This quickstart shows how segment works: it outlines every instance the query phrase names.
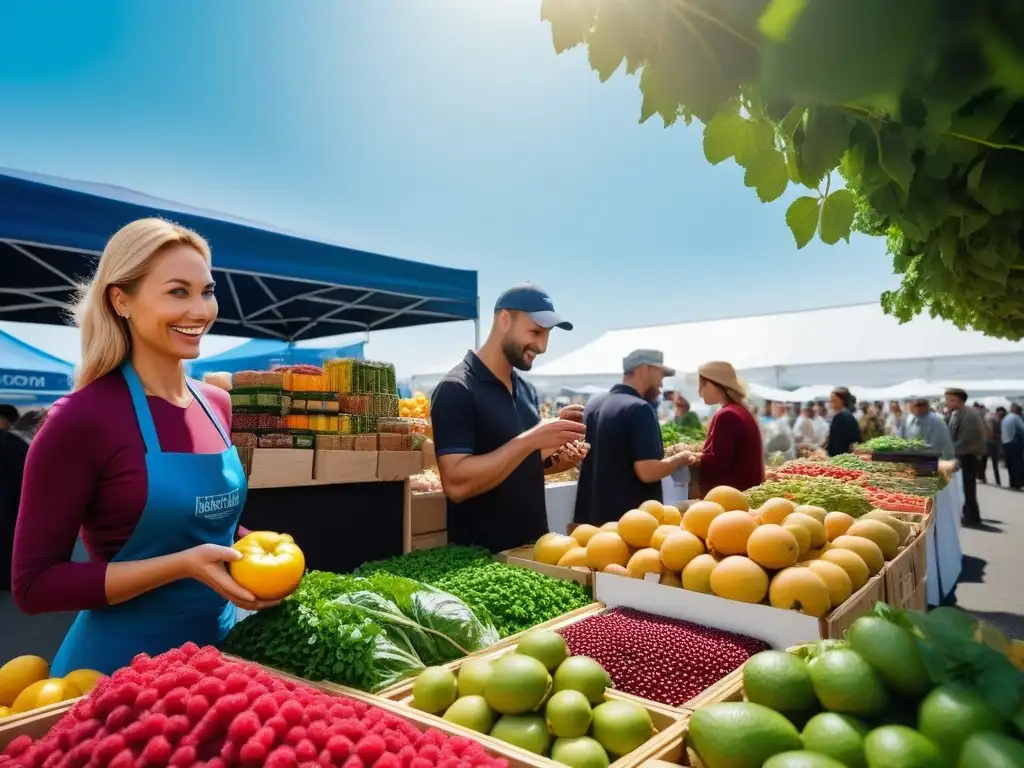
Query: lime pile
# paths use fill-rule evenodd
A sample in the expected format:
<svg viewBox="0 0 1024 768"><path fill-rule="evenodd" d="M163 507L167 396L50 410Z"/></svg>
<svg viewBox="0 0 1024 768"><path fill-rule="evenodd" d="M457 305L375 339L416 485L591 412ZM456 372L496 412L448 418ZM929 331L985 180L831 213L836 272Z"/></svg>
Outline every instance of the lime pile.
<svg viewBox="0 0 1024 768"><path fill-rule="evenodd" d="M767 650L752 657L743 668L745 701L712 704L696 711L690 721L689 744L706 768L1024 768L1024 743L1019 732L972 687L955 683L933 684L915 635L901 626L875 616L863 616L853 623L843 643L823 644L810 661L791 653Z"/></svg>
<svg viewBox="0 0 1024 768"><path fill-rule="evenodd" d="M569 656L565 640L555 632L538 631L525 635L514 651L491 660L471 659L462 664L457 676L448 668L434 667L424 670L414 682L412 706L463 727L493 737L574 768L606 768L612 761L637 749L656 733L649 714L643 707L630 702L604 699L611 680L602 665L587 656Z"/></svg>

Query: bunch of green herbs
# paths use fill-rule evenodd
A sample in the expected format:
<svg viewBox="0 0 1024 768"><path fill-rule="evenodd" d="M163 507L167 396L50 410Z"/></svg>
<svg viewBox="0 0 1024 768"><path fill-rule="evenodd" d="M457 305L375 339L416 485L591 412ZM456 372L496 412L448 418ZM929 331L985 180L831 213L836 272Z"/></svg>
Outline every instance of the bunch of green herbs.
<svg viewBox="0 0 1024 768"><path fill-rule="evenodd" d="M889 435L883 435L871 439L859 444L856 449L863 451L869 451L875 453L891 453L908 452L915 453L928 451L930 447L924 440L916 439L907 439Z"/></svg>
<svg viewBox="0 0 1024 768"><path fill-rule="evenodd" d="M477 547L447 546L416 551L389 559L371 562L362 565L357 571L358 575L363 576L383 572L412 579L427 584L433 584L450 573L469 566L483 565L493 561L492 555L485 549Z"/></svg>
<svg viewBox="0 0 1024 768"><path fill-rule="evenodd" d="M868 501L864 488L827 477L819 477L789 476L784 478L780 477L751 488L746 492L751 508L758 508L771 498L786 498L799 505L810 505L820 507L830 512L842 512L858 517L872 510L874 506Z"/></svg>

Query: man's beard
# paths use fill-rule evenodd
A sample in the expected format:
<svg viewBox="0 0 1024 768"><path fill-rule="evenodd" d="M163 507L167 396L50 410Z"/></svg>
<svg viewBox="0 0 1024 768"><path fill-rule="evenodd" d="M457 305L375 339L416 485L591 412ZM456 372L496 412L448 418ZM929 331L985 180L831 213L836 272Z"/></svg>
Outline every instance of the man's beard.
<svg viewBox="0 0 1024 768"><path fill-rule="evenodd" d="M657 402L659 398L660 392L660 387L654 386L656 387L649 387L645 390L644 395L644 399L650 402Z"/></svg>
<svg viewBox="0 0 1024 768"><path fill-rule="evenodd" d="M525 371L531 370L532 366L532 361L527 361L525 357L527 350L525 347L521 347L510 341L504 341L502 344L502 350L507 360L512 367L518 370Z"/></svg>

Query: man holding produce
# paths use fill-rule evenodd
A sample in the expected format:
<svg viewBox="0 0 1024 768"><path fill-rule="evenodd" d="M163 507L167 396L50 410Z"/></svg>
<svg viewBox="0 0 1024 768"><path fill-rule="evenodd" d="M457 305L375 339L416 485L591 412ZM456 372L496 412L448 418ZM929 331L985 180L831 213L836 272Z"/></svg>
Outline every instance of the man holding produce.
<svg viewBox="0 0 1024 768"><path fill-rule="evenodd" d="M585 456L585 426L564 409L561 418L541 423L534 390L515 371L530 371L536 357L546 351L551 328L573 329L556 314L550 297L537 286L522 283L504 292L496 302L492 327L485 344L476 352L469 351L463 361L450 371L434 391L431 406L435 448L441 478L448 501L448 537L451 544L483 546L494 553L532 542L548 531L544 489L545 471L564 471Z"/></svg>
<svg viewBox="0 0 1024 768"><path fill-rule="evenodd" d="M673 369L664 365L664 353L654 350L634 350L623 361L624 379L608 392L591 398L584 412L584 421L593 449L581 466L573 523L599 525L619 519L625 511L636 508L647 499L662 500L661 480L692 461L692 454L684 452L666 458L657 415L647 405L649 400L658 396L664 377L676 375Z"/></svg>

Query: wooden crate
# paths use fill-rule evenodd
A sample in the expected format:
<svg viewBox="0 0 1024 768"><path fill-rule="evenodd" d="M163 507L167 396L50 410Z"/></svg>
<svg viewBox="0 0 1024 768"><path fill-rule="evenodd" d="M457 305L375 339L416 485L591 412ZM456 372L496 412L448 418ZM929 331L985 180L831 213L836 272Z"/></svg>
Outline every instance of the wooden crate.
<svg viewBox="0 0 1024 768"><path fill-rule="evenodd" d="M884 569L881 574L870 578L866 585L856 592L844 603L819 621L822 639L841 639L848 628L857 618L870 612L874 607L876 603L885 601Z"/></svg>
<svg viewBox="0 0 1024 768"><path fill-rule="evenodd" d="M915 525L915 536L893 560L887 563L882 574L885 588L884 601L896 608L905 609L925 610L927 606L925 579L927 571L927 531L934 520L930 515L919 525Z"/></svg>
<svg viewBox="0 0 1024 768"><path fill-rule="evenodd" d="M598 615L608 609L599 603L592 607L588 607L562 617L559 621L547 623L511 637L499 644L449 663L445 667L456 673L468 659L494 659L513 651L518 642L524 635L537 629L556 630L587 618ZM718 686L718 683L692 699L687 701L678 707L674 707L645 699L620 691L609 689L607 695L608 699L631 701L647 708L661 709L676 712L692 710L697 708L694 702L710 702L716 699L708 693ZM378 696L407 704L411 700L414 678L378 692Z"/></svg>
<svg viewBox="0 0 1024 768"><path fill-rule="evenodd" d="M40 738L70 710L82 698L77 698L43 707L25 713L0 719L0 752L16 738L22 735L27 735L34 739Z"/></svg>
<svg viewBox="0 0 1024 768"><path fill-rule="evenodd" d="M673 709L631 697L616 695L609 691L608 700L630 700L644 707L649 713L657 731L654 737L638 749L612 763L610 768L632 768L652 759L664 760L670 762L680 759L684 749L683 743L689 716L689 711ZM367 694L361 694L354 697L404 718L420 728L435 728L451 735L471 738L481 744L488 752L507 759L510 766L554 768L560 764L517 748L511 745L481 734L458 727L438 717L421 712L410 707L406 701L394 701Z"/></svg>
<svg viewBox="0 0 1024 768"><path fill-rule="evenodd" d="M495 560L508 564L537 571L556 579L571 581L587 586L592 585L593 575L592 569L581 567L562 567L539 563L533 559L533 546L525 546L501 552L495 555Z"/></svg>
<svg viewBox="0 0 1024 768"><path fill-rule="evenodd" d="M511 768L559 768L559 764L488 736L460 727L441 718L414 709L403 703L335 684L305 680L259 664L272 674L294 683L314 688L328 694L348 697L389 712L411 723L421 730L434 729L453 737L468 738L482 745L490 755L507 760ZM614 762L610 768L634 768L644 762L655 759L668 761L679 760L684 752L683 741L689 716L688 711L674 710L647 702L643 702L658 732L655 736L640 748ZM240 658L224 655L233 660L245 662Z"/></svg>

